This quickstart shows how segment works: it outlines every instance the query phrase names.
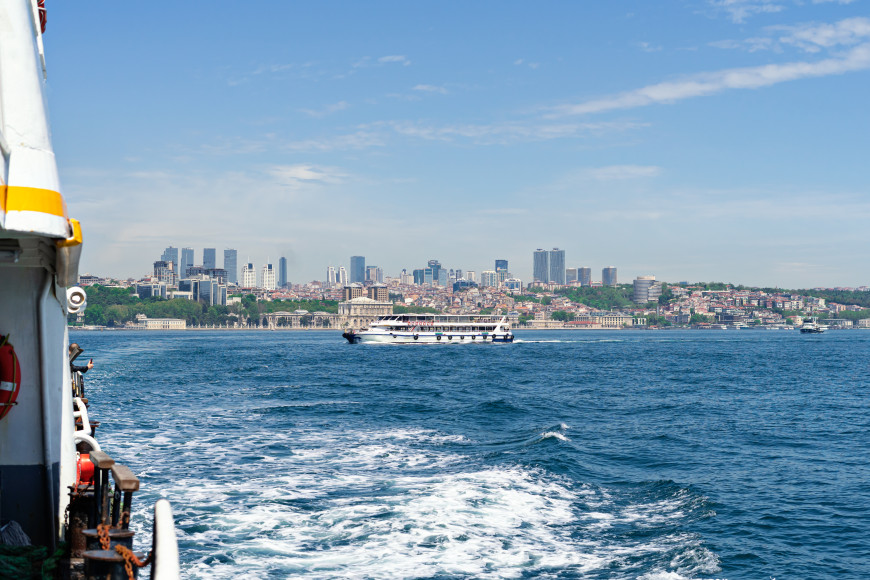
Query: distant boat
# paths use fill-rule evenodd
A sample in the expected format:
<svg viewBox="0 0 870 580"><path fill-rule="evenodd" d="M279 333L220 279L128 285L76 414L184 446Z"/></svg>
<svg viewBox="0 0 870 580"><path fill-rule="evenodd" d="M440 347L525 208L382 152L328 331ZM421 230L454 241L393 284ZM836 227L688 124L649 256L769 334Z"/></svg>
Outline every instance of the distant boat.
<svg viewBox="0 0 870 580"><path fill-rule="evenodd" d="M827 326L818 323L817 318L813 317L814 318L804 318L800 331L802 333L815 334L819 334L824 332L827 330Z"/></svg>

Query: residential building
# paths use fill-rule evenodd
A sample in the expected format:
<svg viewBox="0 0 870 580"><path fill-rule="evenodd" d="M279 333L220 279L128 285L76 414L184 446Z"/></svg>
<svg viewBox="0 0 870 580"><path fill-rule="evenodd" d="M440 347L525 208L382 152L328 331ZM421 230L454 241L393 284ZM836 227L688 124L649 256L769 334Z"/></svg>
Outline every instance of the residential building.
<svg viewBox="0 0 870 580"><path fill-rule="evenodd" d="M535 251L533 257L533 281L538 282L549 282L550 267L549 266L549 252L540 248Z"/></svg>
<svg viewBox="0 0 870 580"><path fill-rule="evenodd" d="M247 262L243 268L242 273L242 287L247 288L257 288L257 277L255 268L253 263Z"/></svg>
<svg viewBox="0 0 870 580"><path fill-rule="evenodd" d="M348 282L347 270L342 266L338 269L338 276L337 280L338 284L342 285L346 285Z"/></svg>
<svg viewBox="0 0 870 580"><path fill-rule="evenodd" d="M277 288L276 273L271 263L268 263L263 266L261 273L261 287L267 290L274 290Z"/></svg>
<svg viewBox="0 0 870 580"><path fill-rule="evenodd" d="M378 302L389 302L389 292L387 286L382 284L376 283L368 288L367 297Z"/></svg>
<svg viewBox="0 0 870 580"><path fill-rule="evenodd" d="M333 288L337 283L337 274L336 269L332 266L328 266L326 276L325 285L329 288Z"/></svg>
<svg viewBox="0 0 870 580"><path fill-rule="evenodd" d="M615 286L618 284L617 279L617 268L612 266L602 268L602 286Z"/></svg>
<svg viewBox="0 0 870 580"><path fill-rule="evenodd" d="M488 288L498 288L498 279L496 271L487 270L481 272L481 287Z"/></svg>
<svg viewBox="0 0 870 580"><path fill-rule="evenodd" d="M566 271L565 283L570 284L578 280L578 268L567 268Z"/></svg>
<svg viewBox="0 0 870 580"><path fill-rule="evenodd" d="M172 285L176 283L177 279L174 269L174 264L171 262L160 260L154 262L153 269L153 274L156 278L158 282L168 285Z"/></svg>
<svg viewBox="0 0 870 580"><path fill-rule="evenodd" d="M350 283L357 283L361 284L365 282L365 276L366 272L365 267L365 256L351 256L350 261Z"/></svg>
<svg viewBox="0 0 870 580"><path fill-rule="evenodd" d="M224 249L224 269L227 274L227 283L238 284L237 250L233 249Z"/></svg>
<svg viewBox="0 0 870 580"><path fill-rule="evenodd" d="M355 298L362 297L364 293L364 289L362 284L356 283L351 283L343 288L343 297L346 302Z"/></svg>

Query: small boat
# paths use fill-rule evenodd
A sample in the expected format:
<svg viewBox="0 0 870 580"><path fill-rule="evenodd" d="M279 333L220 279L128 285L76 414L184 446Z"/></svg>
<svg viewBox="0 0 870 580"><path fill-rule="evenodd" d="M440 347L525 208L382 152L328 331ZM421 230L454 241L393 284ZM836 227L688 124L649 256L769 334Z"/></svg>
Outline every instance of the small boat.
<svg viewBox="0 0 870 580"><path fill-rule="evenodd" d="M380 317L366 329L358 331L351 330L344 332L342 336L351 344L362 343L416 344L441 344L508 343L513 342L514 337L505 316L434 314L394 314Z"/></svg>
<svg viewBox="0 0 870 580"><path fill-rule="evenodd" d="M819 334L824 332L827 330L827 326L818 323L818 319L814 317L812 318L804 318L802 325L800 328L800 333L815 334Z"/></svg>

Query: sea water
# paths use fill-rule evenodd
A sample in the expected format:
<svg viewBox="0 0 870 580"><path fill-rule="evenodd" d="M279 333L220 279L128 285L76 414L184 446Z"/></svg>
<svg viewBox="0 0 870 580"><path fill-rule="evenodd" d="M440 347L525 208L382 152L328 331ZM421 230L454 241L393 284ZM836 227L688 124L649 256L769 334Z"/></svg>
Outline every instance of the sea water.
<svg viewBox="0 0 870 580"><path fill-rule="evenodd" d="M138 474L142 485L133 502L137 546L150 547L151 505L161 496L172 501L184 576L191 578L747 578L870 578L870 418L869 331L841 331L812 336L790 331L519 331L513 345L348 345L337 332L95 332L74 334L96 366L86 377L86 390L104 450Z"/></svg>

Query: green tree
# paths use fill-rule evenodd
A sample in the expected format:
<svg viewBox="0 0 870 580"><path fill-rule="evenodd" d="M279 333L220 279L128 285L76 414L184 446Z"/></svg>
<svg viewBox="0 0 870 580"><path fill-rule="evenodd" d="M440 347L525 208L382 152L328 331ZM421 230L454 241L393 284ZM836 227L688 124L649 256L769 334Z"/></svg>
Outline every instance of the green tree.
<svg viewBox="0 0 870 580"><path fill-rule="evenodd" d="M551 314L551 319L553 320L566 322L571 320L572 316L566 311L562 310L558 310Z"/></svg>

